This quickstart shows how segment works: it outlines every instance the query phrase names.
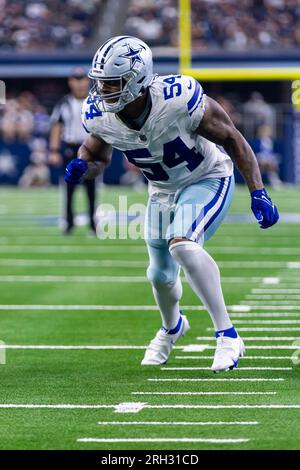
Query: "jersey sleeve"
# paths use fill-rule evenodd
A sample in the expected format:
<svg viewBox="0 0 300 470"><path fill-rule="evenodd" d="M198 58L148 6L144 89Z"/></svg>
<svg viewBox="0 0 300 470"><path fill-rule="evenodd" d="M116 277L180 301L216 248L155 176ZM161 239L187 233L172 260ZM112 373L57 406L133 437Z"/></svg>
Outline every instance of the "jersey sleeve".
<svg viewBox="0 0 300 470"><path fill-rule="evenodd" d="M202 87L198 81L193 78L189 76L182 76L182 84L183 108L188 120L188 125L189 129L193 132L197 129L203 117L205 110L205 106L206 96Z"/></svg>
<svg viewBox="0 0 300 470"><path fill-rule="evenodd" d="M102 112L100 112L97 108L95 104L95 102L91 97L87 97L84 101L83 103L81 115L83 128L84 128L86 132L94 135L98 135L100 133L96 130L99 128L99 120L102 116Z"/></svg>

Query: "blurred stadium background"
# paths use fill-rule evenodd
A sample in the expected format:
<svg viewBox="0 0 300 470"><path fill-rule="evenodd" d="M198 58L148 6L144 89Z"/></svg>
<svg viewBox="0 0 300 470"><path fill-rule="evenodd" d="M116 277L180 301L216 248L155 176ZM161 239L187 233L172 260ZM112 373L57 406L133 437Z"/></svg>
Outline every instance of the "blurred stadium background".
<svg viewBox="0 0 300 470"><path fill-rule="evenodd" d="M21 177L28 163L46 165L51 112L56 102L68 91L67 79L74 66L89 68L93 54L99 44L108 37L119 34L137 35L153 47L156 72L160 74L178 73L180 68L194 74L202 83L207 93L217 99L229 112L238 128L242 131L257 153L273 154L280 178L285 183L300 184L300 161L299 146L300 124L296 90L300 87L299 49L300 37L300 5L298 0L190 0L157 0L72 0L62 1L0 0L0 78L5 81L7 102L0 110L0 184L26 184ZM119 155L114 155L113 165L106 172L104 182L118 184L126 169ZM44 184L58 184L58 170L50 166ZM189 18L186 8L190 2L190 18L191 42L189 47ZM181 40L178 23L182 29Z"/></svg>
<svg viewBox="0 0 300 470"><path fill-rule="evenodd" d="M299 424L300 392L299 369L299 319L300 242L299 233L300 135L300 0L0 0L0 79L6 84L6 103L0 105L0 338L7 346L5 367L1 366L0 401L0 449L95 449L95 444L78 442L81 437L104 437L133 439L125 443L98 443L97 449L135 449L139 438L144 435L160 442L138 444L138 449L213 449L217 448L260 449L299 449ZM194 343L201 349L187 349L185 353L202 351L202 357L173 356L168 365L200 365L201 372L144 369L140 367L144 347L159 326L159 315L154 309L151 288L146 278L147 255L143 240L102 240L87 236L86 229L79 226L72 237L62 237L58 227L60 170L49 163L50 115L59 99L68 92L68 78L74 67L89 68L95 50L106 38L121 34L137 35L153 48L155 71L160 74L192 73L202 84L206 92L219 101L251 144L259 160L265 181L281 215L280 223L266 231L259 229L250 211L248 190L237 173L239 186L228 218L207 246L220 266L225 297L233 319L245 338L249 351L240 369L229 378L214 379L209 369L214 346L210 319L186 284L182 305L189 316L192 329L178 348ZM112 164L105 172L101 201L118 207L118 197L125 193L129 204L146 202L146 184L124 162L122 155L115 151ZM119 427L111 410L118 403L141 400L151 404L141 411L141 419L151 421ZM75 209L82 214L86 208L81 194ZM187 420L200 422L201 427L182 426ZM179 375L196 382L180 382ZM175 382L162 382L165 374ZM27 177L37 169L38 178ZM129 414L116 416L124 422ZM5 364L5 357L0 354L0 364ZM159 438L170 438L172 443L164 442ZM159 409L163 402L171 408ZM169 396L159 397L162 390ZM177 443L178 438L191 438ZM144 393L157 395L144 397Z"/></svg>

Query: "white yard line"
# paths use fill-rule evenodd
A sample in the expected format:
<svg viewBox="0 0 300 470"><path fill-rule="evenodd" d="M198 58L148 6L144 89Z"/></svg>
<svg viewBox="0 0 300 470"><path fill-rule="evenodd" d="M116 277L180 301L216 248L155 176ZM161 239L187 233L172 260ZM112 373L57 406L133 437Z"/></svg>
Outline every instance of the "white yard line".
<svg viewBox="0 0 300 470"><path fill-rule="evenodd" d="M241 301L241 305L243 305L251 307L254 309L260 309L258 308L267 309L276 309L278 310L280 306L283 310L285 310L289 308L289 307L294 310L299 310L299 302L296 302L296 300L272 300L268 300L266 303L266 300L262 300L256 299L258 300L249 300Z"/></svg>
<svg viewBox="0 0 300 470"><path fill-rule="evenodd" d="M283 332L300 331L300 327L252 327L240 327L237 329L241 332ZM210 331L215 331L214 328L208 328L205 330Z"/></svg>
<svg viewBox="0 0 300 470"><path fill-rule="evenodd" d="M240 439L229 439L207 438L81 438L76 440L77 442L90 443L178 443L200 443L225 444L242 443L249 442L250 439L238 438Z"/></svg>
<svg viewBox="0 0 300 470"><path fill-rule="evenodd" d="M0 310L55 310L112 310L114 311L121 310L125 311L138 310L148 311L153 310L158 310L158 306L152 305L105 305L101 304L97 305L91 304L92 305L56 304L0 304ZM242 305L228 305L227 309L233 312L237 312L236 315L240 315L244 312L251 312L257 310L277 310L279 311L284 310L293 312L300 309L300 306L270 306L262 305L258 306ZM199 305L183 305L182 309L186 311L206 311L206 307ZM264 315L264 313L256 313L253 315ZM287 311L281 315L290 315ZM296 313L300 316L300 311ZM295 316L295 313L291 314Z"/></svg>
<svg viewBox="0 0 300 470"><path fill-rule="evenodd" d="M264 318L273 318L290 317L300 317L300 312L268 312L264 313L232 313L230 314L231 318L236 318L234 319L241 318L257 318L257 320L249 320L255 322L256 321L260 323L263 322L259 319ZM237 323L237 320L235 320L235 323ZM276 322L278 321L277 319Z"/></svg>
<svg viewBox="0 0 300 470"><path fill-rule="evenodd" d="M168 379L162 378L148 378L147 381L154 382L208 382L212 381L217 382L270 382L268 381L275 382L280 382L286 380L283 378L193 378L166 378Z"/></svg>
<svg viewBox="0 0 300 470"><path fill-rule="evenodd" d="M267 306L265 302L262 302L262 304L259 304L259 302L254 302L250 301L244 304L230 306L232 311L237 312L249 312L257 310L275 310L282 311L280 310L287 311L293 311L300 310L300 305L279 305L275 303L271 305L269 301Z"/></svg>
<svg viewBox="0 0 300 470"><path fill-rule="evenodd" d="M283 324L300 324L300 320L290 320L292 319L286 320L263 320L259 319L255 320L239 320L237 319L233 322L236 324L242 325L247 324L262 324L266 325Z"/></svg>
<svg viewBox="0 0 300 470"><path fill-rule="evenodd" d="M127 253L142 254L147 255L146 245L142 246L115 246L107 244L105 246L91 245L81 244L83 245L59 245L61 244L53 245L6 245L0 245L0 252L7 253L69 253L86 254L117 253ZM283 267L286 267L286 263L285 263Z"/></svg>
<svg viewBox="0 0 300 470"><path fill-rule="evenodd" d="M148 346L122 345L107 345L109 346L101 345L14 345L0 344L0 349L19 349L24 350L22 349L37 350L143 350ZM183 349L183 346L175 346L175 349Z"/></svg>
<svg viewBox="0 0 300 470"><path fill-rule="evenodd" d="M114 409L116 405L102 405L94 404L96 405L78 404L42 404L6 404L0 403L0 409Z"/></svg>
<svg viewBox="0 0 300 470"><path fill-rule="evenodd" d="M142 276L100 276L94 275L90 276L58 275L37 275L33 276L27 275L15 275L1 276L0 274L0 282L34 282L43 283L54 282L56 283L67 282L71 283L76 282L83 282L90 283L97 282L97 283L101 282L108 283L112 282L117 283L144 283L149 282L146 277Z"/></svg>
<svg viewBox="0 0 300 470"><path fill-rule="evenodd" d="M273 404L251 405L235 405L185 405L181 404L171 405L167 404L163 405L149 405L147 404L143 407L146 409L300 409L300 404L295 405L281 404Z"/></svg>
<svg viewBox="0 0 300 470"><path fill-rule="evenodd" d="M251 360L291 360L291 356L251 356L247 355L245 356L240 358L240 360ZM209 360L213 360L213 356L204 356L199 355L195 356L175 356L175 359L182 360L197 360L202 359Z"/></svg>
<svg viewBox="0 0 300 470"><path fill-rule="evenodd" d="M0 276L0 282L115 282L113 283L120 282L131 283L136 282L150 284L146 276L114 276L92 275L79 276L69 275L19 275L11 274L13 275ZM260 280L256 278L238 277L230 277L222 276L222 282L236 284L234 283L249 282L258 283ZM136 261L135 264L129 267L133 268L142 267ZM123 265L113 264L112 267L126 267ZM181 278L183 283L187 282L185 278ZM68 263L64 263L60 266L68 266ZM83 264L81 265L79 262L78 266L88 267ZM144 267L146 267L148 263L145 263ZM300 299L300 295L296 297ZM108 262L106 266L109 266ZM71 266L76 266L72 264Z"/></svg>
<svg viewBox="0 0 300 470"><path fill-rule="evenodd" d="M128 244L120 245L106 244L102 246L86 244L84 246L80 244L64 245L59 243L55 245L52 241L52 244L42 244L34 245L11 243L0 243L0 251L9 252L19 251L42 252L53 252L53 250L57 250L57 252L71 252L84 253L91 252L96 253L119 252L123 253L125 251L133 253L147 253L146 244ZM294 255L300 255L300 247L288 248L290 247L253 247L247 246L247 253L252 254L275 255L273 254ZM207 246L207 250L212 253L229 254L245 254L245 247L233 246L214 246ZM292 261L286 262L285 260L284 265L286 267L288 262L292 268L300 268L300 263ZM258 263L260 261L254 261Z"/></svg>
<svg viewBox="0 0 300 470"><path fill-rule="evenodd" d="M145 350L148 345L77 345L22 345L0 344L0 349L31 350ZM264 346L256 345L246 345L246 349L249 350L253 349L255 350L266 349L271 350L278 349L295 350L300 349L300 344L296 345L274 345L270 346L262 345ZM201 345L196 349L193 348L189 349L189 346L178 346L173 347L172 349L190 352L197 352L205 350L215 350L215 346L209 345ZM204 357L208 359L213 359L209 356L199 356L199 359L204 359ZM252 359L252 356L246 356L241 360ZM275 355L272 359L279 359ZM288 356L282 358L291 359ZM263 357L255 357L257 360ZM180 356L183 358L187 358L187 356ZM268 357L264 357L264 359L268 359Z"/></svg>
<svg viewBox="0 0 300 470"><path fill-rule="evenodd" d="M129 426L136 425L142 425L165 426L198 426L233 425L256 425L260 423L257 421L197 421L176 421L172 422L160 421L100 421L96 424L105 426L112 425L131 425Z"/></svg>
<svg viewBox="0 0 300 470"><path fill-rule="evenodd" d="M283 300L285 299L289 301L290 300L298 300L300 299L300 295L296 294L265 294L267 295L259 294L247 294L245 297L246 300L256 300L260 301L265 300Z"/></svg>
<svg viewBox="0 0 300 470"><path fill-rule="evenodd" d="M275 246L269 247L261 247L259 246L255 247L247 246L246 250L245 247L241 246L208 246L207 249L213 253L228 254L251 254L274 255L278 254L289 255L300 255L300 247L273 247ZM293 262L293 266L295 263L298 268L300 263Z"/></svg>
<svg viewBox="0 0 300 470"><path fill-rule="evenodd" d="M246 344L246 347L247 351L250 350L261 350L265 349L270 350L278 350L282 349L287 350L296 350L300 349L300 343L296 342L298 343L294 345L250 345ZM215 350L215 346L211 346L207 345L205 349L210 349Z"/></svg>
<svg viewBox="0 0 300 470"><path fill-rule="evenodd" d="M284 289L280 288L276 289L268 289L254 288L250 290L252 294L278 294L282 293L287 294L300 293L300 289L288 289L290 288Z"/></svg>
<svg viewBox="0 0 300 470"><path fill-rule="evenodd" d="M243 339L247 341L291 341L300 340L300 336L296 337L286 336L278 337L260 336L250 337L245 336ZM196 340L215 341L215 340L216 339L209 336L201 336L196 338L198 339ZM239 327L239 331L241 330Z"/></svg>
<svg viewBox="0 0 300 470"><path fill-rule="evenodd" d="M246 367L242 366L244 367L238 368L238 373L245 371L256 370L261 371L265 371L269 370L272 371L284 371L293 370L293 368L291 367ZM167 371L186 371L207 370L207 371L212 369L209 367L161 367L160 370Z"/></svg>
<svg viewBox="0 0 300 470"><path fill-rule="evenodd" d="M68 259L64 260L60 259L61 260L53 259L54 260L44 259L0 259L0 266L22 266L27 267L31 266L36 267L57 267L55 266L64 267L87 267L85 268L94 267L106 267L129 268L146 268L149 262L145 261L133 261L111 260L72 260Z"/></svg>
<svg viewBox="0 0 300 470"><path fill-rule="evenodd" d="M132 395L163 395L161 396L168 395L166 396L173 395L195 396L208 395L275 395L278 393L276 392L225 392L220 391L216 392L131 392Z"/></svg>

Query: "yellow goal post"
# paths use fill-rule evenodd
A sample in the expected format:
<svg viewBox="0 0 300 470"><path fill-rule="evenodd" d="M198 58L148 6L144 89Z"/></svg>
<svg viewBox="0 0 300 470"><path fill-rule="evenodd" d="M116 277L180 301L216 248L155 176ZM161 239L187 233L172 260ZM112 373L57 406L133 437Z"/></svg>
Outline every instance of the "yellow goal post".
<svg viewBox="0 0 300 470"><path fill-rule="evenodd" d="M208 81L243 81L260 80L264 81L269 80L295 80L300 78L300 66L279 67L273 66L268 67L248 66L243 67L239 66L233 67L216 67L194 68L192 64L192 38L191 34L192 20L191 0L178 0L179 15L179 66L181 74L189 75L199 80Z"/></svg>

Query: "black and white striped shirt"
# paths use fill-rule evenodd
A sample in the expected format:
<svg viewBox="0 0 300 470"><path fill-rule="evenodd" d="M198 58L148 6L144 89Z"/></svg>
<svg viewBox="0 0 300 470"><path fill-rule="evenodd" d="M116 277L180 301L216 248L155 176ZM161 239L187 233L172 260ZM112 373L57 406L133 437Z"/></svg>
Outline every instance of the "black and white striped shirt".
<svg viewBox="0 0 300 470"><path fill-rule="evenodd" d="M53 110L51 117L51 124L59 123L63 125L62 134L62 141L69 144L76 144L80 145L83 141L87 135L87 134L82 125L81 116L81 111L84 99L79 99L70 94L63 97L56 105Z"/></svg>

